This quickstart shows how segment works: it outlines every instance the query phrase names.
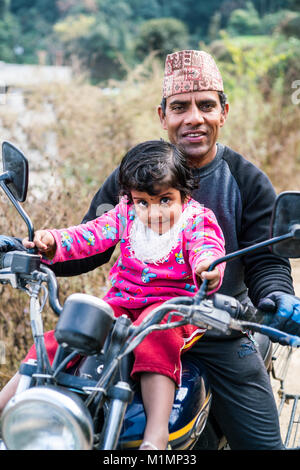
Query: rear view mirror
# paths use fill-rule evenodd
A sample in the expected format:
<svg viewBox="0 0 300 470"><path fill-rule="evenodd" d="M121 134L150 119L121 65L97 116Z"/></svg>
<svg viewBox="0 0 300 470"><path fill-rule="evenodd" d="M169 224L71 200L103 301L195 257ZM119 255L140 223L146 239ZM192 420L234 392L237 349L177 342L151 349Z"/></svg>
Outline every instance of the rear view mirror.
<svg viewBox="0 0 300 470"><path fill-rule="evenodd" d="M2 147L2 151L3 169L4 173L1 178L9 190L13 195L17 201L24 202L26 199L28 184L28 162L26 158L21 151L8 142L3 142ZM8 177L4 178L5 174Z"/></svg>
<svg viewBox="0 0 300 470"><path fill-rule="evenodd" d="M296 191L287 191L278 195L274 206L271 224L271 237L279 237L289 233L294 235L289 239L285 240L273 245L271 249L273 253L279 256L289 258L300 258L300 192Z"/></svg>
<svg viewBox="0 0 300 470"><path fill-rule="evenodd" d="M26 198L28 186L28 161L21 151L8 142L3 142L2 147L3 172L0 176L0 185L7 196L14 205L17 210L26 223L28 230L28 236L30 241L32 241L34 236L34 230L32 222L25 211L20 204L20 202L24 202Z"/></svg>

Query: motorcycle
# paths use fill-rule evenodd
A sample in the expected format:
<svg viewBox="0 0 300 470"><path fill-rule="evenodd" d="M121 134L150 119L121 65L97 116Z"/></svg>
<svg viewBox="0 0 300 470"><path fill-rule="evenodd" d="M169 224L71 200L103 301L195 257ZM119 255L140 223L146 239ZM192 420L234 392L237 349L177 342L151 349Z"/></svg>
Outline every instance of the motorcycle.
<svg viewBox="0 0 300 470"><path fill-rule="evenodd" d="M82 293L71 294L61 306L59 299L58 284L54 273L32 249L0 253L0 283L25 291L30 296L30 318L33 337L37 353L37 359L20 365L20 379L16 393L8 402L1 415L1 427L2 449L17 450L116 450L128 450L137 449L142 441L146 420L139 386L131 381L130 374L133 349L152 331L167 329L190 323L205 328L213 328L225 334L235 331L244 332L248 330L277 342L295 347L300 347L300 338L262 324L263 314L250 305L244 306L234 298L216 293L212 297L207 297L207 281L204 281L194 297L177 297L169 300L151 312L140 325L134 326L126 316L115 318L109 305L99 298ZM209 414L212 397L209 383L204 370L189 357L182 356L182 384L177 390L169 422L169 444L173 450L181 450L223 448L226 442ZM266 246L272 246L273 251L280 256L291 257L300 257L300 192L284 192L277 197L271 223L272 237L263 242L227 255L212 263L209 271L217 265ZM29 241L34 239L34 229L31 220L20 204L26 200L28 181L28 161L21 151L8 142L2 144L3 173L0 177L0 185L27 225ZM48 298L50 306L58 318L54 335L59 345L52 365L49 359L44 340L42 312ZM272 356L270 342L261 342L266 365L270 367ZM167 314L168 323L159 323Z"/></svg>

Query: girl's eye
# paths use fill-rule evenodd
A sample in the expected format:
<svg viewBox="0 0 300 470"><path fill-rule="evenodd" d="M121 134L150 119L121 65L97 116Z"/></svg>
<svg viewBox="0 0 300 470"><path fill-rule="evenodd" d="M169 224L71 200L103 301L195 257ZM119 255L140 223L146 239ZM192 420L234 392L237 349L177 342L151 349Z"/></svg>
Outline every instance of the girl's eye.
<svg viewBox="0 0 300 470"><path fill-rule="evenodd" d="M170 201L171 200L167 197L163 197L162 199L161 197L160 203L163 204L168 204Z"/></svg>
<svg viewBox="0 0 300 470"><path fill-rule="evenodd" d="M145 201L143 200L139 200L141 201L138 201L138 205L142 207L142 208L146 208L148 205L149 204Z"/></svg>

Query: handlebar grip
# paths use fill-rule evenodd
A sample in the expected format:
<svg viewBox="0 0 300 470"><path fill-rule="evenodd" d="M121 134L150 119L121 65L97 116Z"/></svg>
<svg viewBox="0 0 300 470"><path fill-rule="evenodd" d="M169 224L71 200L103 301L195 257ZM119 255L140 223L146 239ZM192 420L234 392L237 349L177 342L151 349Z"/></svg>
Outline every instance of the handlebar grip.
<svg viewBox="0 0 300 470"><path fill-rule="evenodd" d="M239 314L238 319L249 321L256 323L263 323L263 320L266 312L263 312L263 311L256 308L254 306L250 304L245 304L247 305L239 304L241 305L241 309Z"/></svg>
<svg viewBox="0 0 300 470"><path fill-rule="evenodd" d="M10 268L13 260L13 253L16 253L14 252L2 252L4 253L0 253L0 269L9 268Z"/></svg>
<svg viewBox="0 0 300 470"><path fill-rule="evenodd" d="M6 253L0 253L0 269L3 269L4 267L4 258Z"/></svg>
<svg viewBox="0 0 300 470"><path fill-rule="evenodd" d="M233 297L224 295L222 294L216 293L213 298L213 303L216 308L227 311L231 316L231 317L239 320L243 320L252 322L257 323L262 323L265 312L257 309L251 304L243 304Z"/></svg>

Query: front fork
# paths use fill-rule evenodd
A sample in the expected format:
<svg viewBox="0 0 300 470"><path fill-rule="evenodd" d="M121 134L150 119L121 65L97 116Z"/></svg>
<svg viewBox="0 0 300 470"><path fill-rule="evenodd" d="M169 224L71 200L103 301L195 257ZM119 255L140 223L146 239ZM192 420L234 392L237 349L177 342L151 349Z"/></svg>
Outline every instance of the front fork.
<svg viewBox="0 0 300 470"><path fill-rule="evenodd" d="M30 388L32 381L32 377L30 376L21 374L20 377L20 379L15 394L17 394L21 393L29 388Z"/></svg>
<svg viewBox="0 0 300 470"><path fill-rule="evenodd" d="M39 300L39 294L41 287L41 283L34 283L31 285L30 302L30 318L34 341L36 346L37 351L38 359L46 362L46 367L51 367L47 359L45 361L45 354L41 357L41 351L44 345L43 324L41 314L41 308ZM28 389L32 384L33 380L31 376L20 374L20 378L15 393L18 394ZM40 377L37 377L37 382L42 384L43 382ZM28 362L32 362L37 363L37 361L31 358ZM40 366L40 372L43 372L43 367Z"/></svg>
<svg viewBox="0 0 300 470"><path fill-rule="evenodd" d="M128 383L127 382L119 381L109 392L110 403L101 436L99 450L112 450L116 449L118 443L123 422L126 410L133 397L133 393Z"/></svg>

